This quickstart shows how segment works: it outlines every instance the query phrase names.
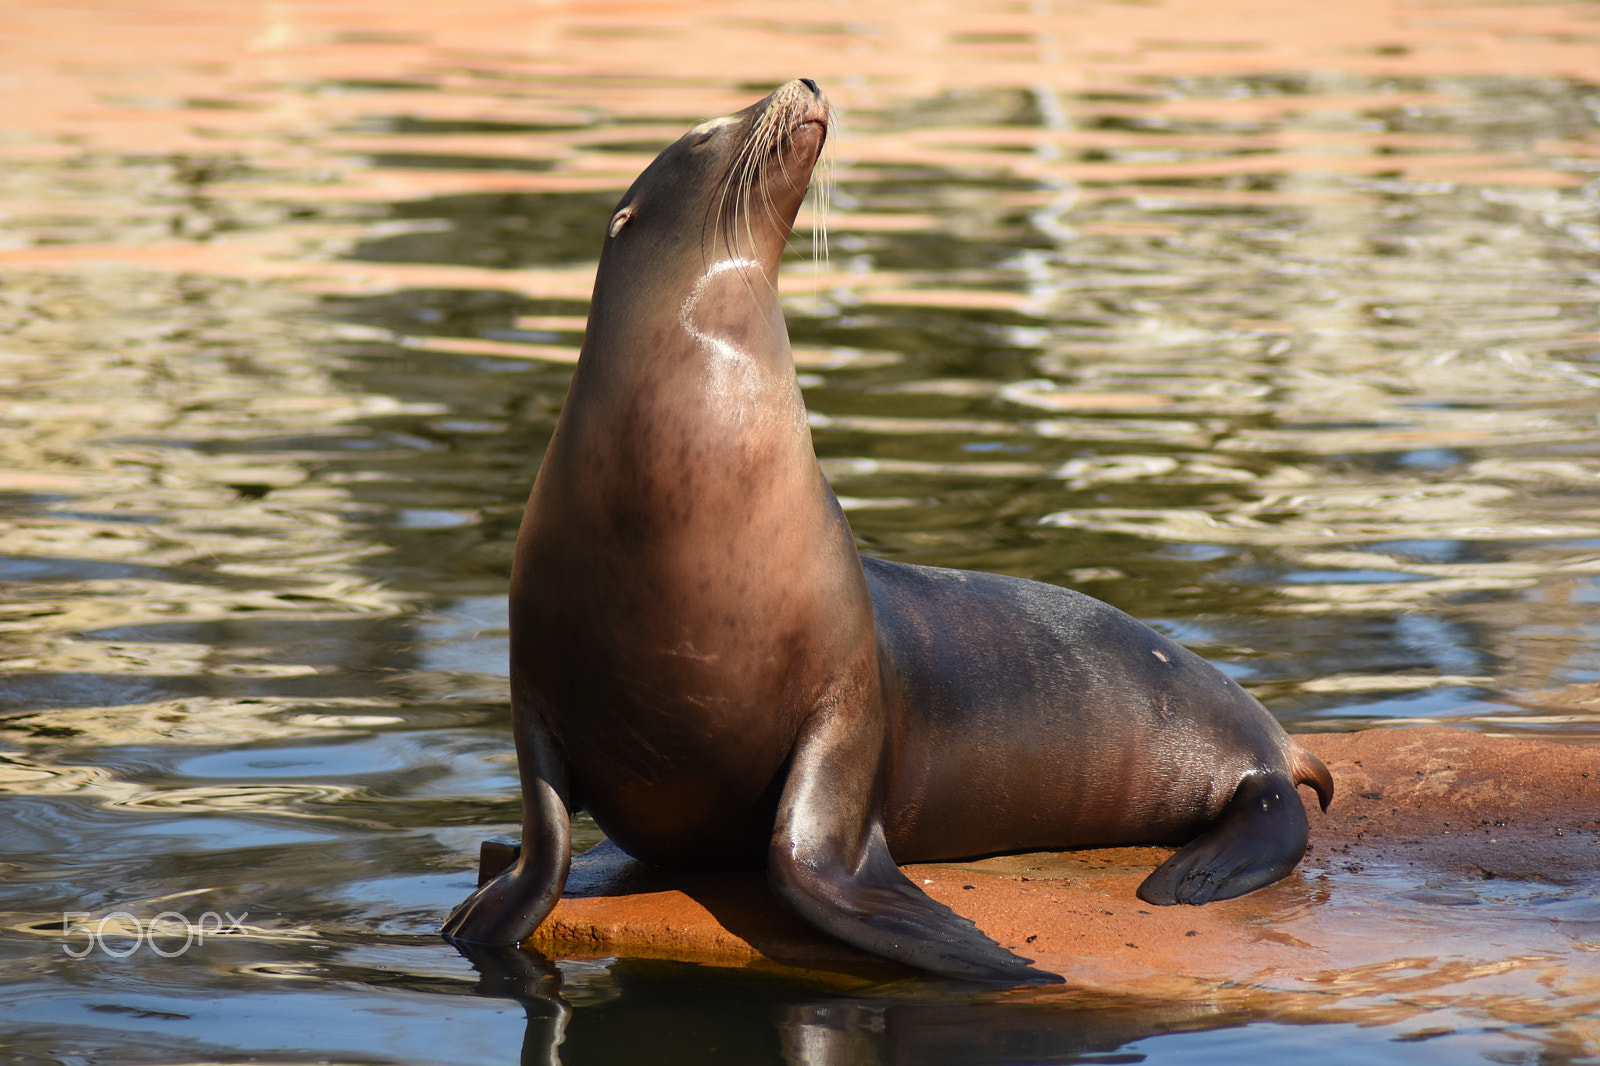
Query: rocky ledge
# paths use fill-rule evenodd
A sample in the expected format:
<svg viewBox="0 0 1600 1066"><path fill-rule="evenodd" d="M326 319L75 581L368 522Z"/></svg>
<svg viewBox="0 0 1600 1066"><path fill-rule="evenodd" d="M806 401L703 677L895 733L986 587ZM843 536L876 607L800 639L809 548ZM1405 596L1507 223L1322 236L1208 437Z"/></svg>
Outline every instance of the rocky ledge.
<svg viewBox="0 0 1600 1066"><path fill-rule="evenodd" d="M1497 737L1437 726L1299 736L1334 771L1338 794L1325 814L1305 789L1313 847L1295 875L1247 897L1199 907L1151 907L1134 897L1135 886L1170 850L1138 847L1004 856L971 862L907 866L907 875L1008 947L1067 978L1066 993L1090 991L1166 999L1201 994L1242 1006L1262 997L1308 1009L1374 997L1403 1010L1466 1002L1492 1013L1572 1018L1600 1007L1600 746ZM603 845L575 861L568 894L527 945L551 957L651 956L741 966L796 968L865 980L892 980L904 973L809 930L774 901L760 875L678 875L648 869Z"/></svg>

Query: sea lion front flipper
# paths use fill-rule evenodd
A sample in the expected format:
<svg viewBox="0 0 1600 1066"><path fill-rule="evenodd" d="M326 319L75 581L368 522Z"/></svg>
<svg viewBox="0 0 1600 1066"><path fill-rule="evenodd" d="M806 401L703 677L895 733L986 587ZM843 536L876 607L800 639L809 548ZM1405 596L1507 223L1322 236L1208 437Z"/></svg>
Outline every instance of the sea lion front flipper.
<svg viewBox="0 0 1600 1066"><path fill-rule="evenodd" d="M1155 905L1198 904L1239 896L1288 876L1305 853L1310 827L1294 783L1281 770L1250 774L1242 780L1215 825L1187 844L1147 877L1137 891L1138 898Z"/></svg>
<svg viewBox="0 0 1600 1066"><path fill-rule="evenodd" d="M875 955L948 977L1015 983L1057 983L1061 977L1031 968L1028 961L1002 948L967 919L926 895L900 871L889 851L874 803L876 770L881 760L864 715L825 712L807 723L795 747L769 851L768 874L773 890L792 910L815 927Z"/></svg>
<svg viewBox="0 0 1600 1066"><path fill-rule="evenodd" d="M516 945L529 936L559 900L567 878L571 858L567 768L554 741L538 714L524 705L513 709L523 801L523 838L514 864L483 884L449 914L441 933L451 940L488 945Z"/></svg>

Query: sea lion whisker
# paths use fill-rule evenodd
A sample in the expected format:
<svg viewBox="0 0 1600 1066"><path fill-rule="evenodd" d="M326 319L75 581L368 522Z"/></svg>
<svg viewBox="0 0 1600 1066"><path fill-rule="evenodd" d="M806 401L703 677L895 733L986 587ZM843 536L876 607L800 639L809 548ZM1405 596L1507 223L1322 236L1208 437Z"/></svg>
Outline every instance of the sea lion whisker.
<svg viewBox="0 0 1600 1066"><path fill-rule="evenodd" d="M728 243L729 217L737 212L737 208L730 206L729 198L738 183L739 161L740 157L736 156L718 183L717 191L712 203L707 204L707 220L711 231L709 252L705 247L705 227L702 228L702 257L708 265L715 255L717 242Z"/></svg>
<svg viewBox="0 0 1600 1066"><path fill-rule="evenodd" d="M742 253L737 237L739 216L748 213L739 206L747 202L749 184L753 181L758 160L750 142L745 142L718 182L716 192L707 206L705 220L702 224L702 260L706 265L694 298L698 300L699 286L712 277L720 274L727 263L736 262L747 291L754 296L755 290L751 282L748 268L753 267L761 274L759 262ZM710 248L706 248L706 230L710 227ZM719 259L719 248L728 252L727 256ZM691 335L699 337L698 333L691 329ZM754 252L753 233L750 241Z"/></svg>
<svg viewBox="0 0 1600 1066"><path fill-rule="evenodd" d="M788 154L786 150L794 140L794 129L786 129L779 134L775 154L779 164L779 171L785 183L792 189L795 185L795 181L790 171ZM763 194L769 221L781 223L778 210L773 200L770 188L763 186Z"/></svg>
<svg viewBox="0 0 1600 1066"><path fill-rule="evenodd" d="M759 186L763 196L767 195L766 183L761 181L761 171L769 158L764 144L750 153L746 164L747 170L746 178L741 187L742 201L741 217L744 225L745 234L753 251L755 247L755 238L751 197Z"/></svg>
<svg viewBox="0 0 1600 1066"><path fill-rule="evenodd" d="M762 172L769 162L772 155L763 142L768 138L764 137L755 144L745 158L745 173L741 183L741 217L743 221L745 234L749 242L750 253L754 255L757 250L753 221L751 195L759 186L763 198L769 205L768 216L771 217L769 183L762 180ZM762 277L767 287L775 291L775 283L762 272Z"/></svg>
<svg viewBox="0 0 1600 1066"><path fill-rule="evenodd" d="M820 177L812 183L812 261L815 274L820 278L821 267L831 261L828 239L828 215L830 210L834 179L834 163L830 139L825 132L823 151L819 161Z"/></svg>
<svg viewBox="0 0 1600 1066"><path fill-rule="evenodd" d="M716 256L715 246L719 241L728 247L731 253L737 254L738 250L734 235L744 187L750 180L750 161L754 153L753 139L747 138L740 146L718 182L715 196L707 206L707 214L711 230L712 249L709 254L702 250L707 264Z"/></svg>
<svg viewBox="0 0 1600 1066"><path fill-rule="evenodd" d="M748 189L754 178L755 156L751 142L747 141L741 148L729 168L719 188L716 218L716 236L728 249L731 254L737 255L740 251L737 237L738 221L742 215L747 216Z"/></svg>
<svg viewBox="0 0 1600 1066"><path fill-rule="evenodd" d="M721 242L731 256L744 262L753 264L754 260L742 256L739 237L739 222L744 219L749 239L751 254L755 251L753 233L748 226L748 201L750 184L754 181L756 161L748 141L741 149L724 190L724 195L730 197L725 213L721 215ZM750 286L749 276L740 269L746 285Z"/></svg>

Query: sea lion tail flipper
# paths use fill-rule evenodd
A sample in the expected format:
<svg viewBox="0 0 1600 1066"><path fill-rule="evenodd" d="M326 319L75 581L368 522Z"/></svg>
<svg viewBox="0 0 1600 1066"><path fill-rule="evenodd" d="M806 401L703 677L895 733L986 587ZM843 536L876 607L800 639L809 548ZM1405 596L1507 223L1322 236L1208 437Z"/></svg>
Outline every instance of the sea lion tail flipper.
<svg viewBox="0 0 1600 1066"><path fill-rule="evenodd" d="M541 719L533 712L519 708L515 712L518 758L523 797L523 839L514 853L504 842L488 841L480 855L480 886L448 916L441 931L450 940L483 945L517 945L532 933L560 899L570 867L570 809L567 801L567 769Z"/></svg>
<svg viewBox="0 0 1600 1066"><path fill-rule="evenodd" d="M846 715L823 715L825 725L808 724L796 745L769 850L768 875L773 890L785 904L813 926L872 954L945 977L1012 983L1060 983L1061 977L1035 969L1025 960L1000 946L971 922L925 894L902 873L889 851L880 819L873 808L875 751L848 751L872 746L861 722Z"/></svg>
<svg viewBox="0 0 1600 1066"><path fill-rule="evenodd" d="M1286 877L1304 855L1310 834L1304 807L1288 774L1275 770L1250 774L1243 779L1215 824L1175 853L1141 884L1136 895L1146 902L1158 905L1197 904L1239 896Z"/></svg>
<svg viewBox="0 0 1600 1066"><path fill-rule="evenodd" d="M1296 744L1291 746L1289 775L1296 784L1310 785L1316 793L1322 810L1326 811L1334 796L1334 782L1331 774L1320 758Z"/></svg>

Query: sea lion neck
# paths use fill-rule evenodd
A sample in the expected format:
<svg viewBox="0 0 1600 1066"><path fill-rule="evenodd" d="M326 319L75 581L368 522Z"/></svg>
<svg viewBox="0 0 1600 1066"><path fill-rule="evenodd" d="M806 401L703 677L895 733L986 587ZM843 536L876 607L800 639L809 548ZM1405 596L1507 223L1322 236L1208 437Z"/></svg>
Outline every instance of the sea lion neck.
<svg viewBox="0 0 1600 1066"><path fill-rule="evenodd" d="M743 365L743 383L766 391L793 381L792 359L778 295L778 268L832 122L831 106L814 83L797 79L741 111L697 125L658 156L621 199L607 227L575 389L602 388L625 375L632 388L661 388L669 379L710 383L712 396L738 384L728 371Z"/></svg>

